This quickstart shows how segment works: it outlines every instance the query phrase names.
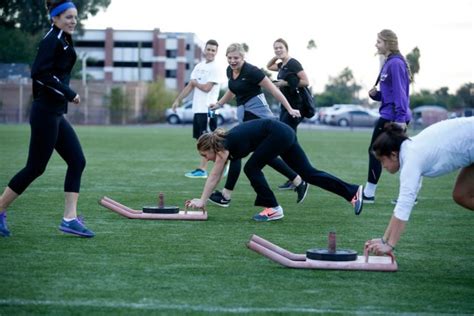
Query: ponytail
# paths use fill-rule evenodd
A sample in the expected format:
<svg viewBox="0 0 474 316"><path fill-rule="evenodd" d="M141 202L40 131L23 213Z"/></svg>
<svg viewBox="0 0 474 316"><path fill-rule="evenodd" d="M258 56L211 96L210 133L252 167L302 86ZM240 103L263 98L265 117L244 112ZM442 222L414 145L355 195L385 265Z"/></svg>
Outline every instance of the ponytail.
<svg viewBox="0 0 474 316"><path fill-rule="evenodd" d="M201 152L202 151L212 150L216 152L222 151L225 149L224 144L224 138L227 133L224 129L220 128L218 128L214 131L209 133L202 134L199 138L197 142L197 150Z"/></svg>

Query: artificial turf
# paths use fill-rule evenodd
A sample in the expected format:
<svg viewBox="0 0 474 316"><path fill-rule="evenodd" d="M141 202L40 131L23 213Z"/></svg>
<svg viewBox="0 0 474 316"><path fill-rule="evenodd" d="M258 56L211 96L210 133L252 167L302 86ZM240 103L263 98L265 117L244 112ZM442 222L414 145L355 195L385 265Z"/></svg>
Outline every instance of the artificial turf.
<svg viewBox="0 0 474 316"><path fill-rule="evenodd" d="M296 194L291 191L274 191L285 212L284 220L266 223L256 223L250 219L260 209L253 206L255 195L243 172L227 209L208 204L209 220L204 222L129 220L98 205L97 200L106 195L134 208L156 202L158 192L164 192L166 204L183 206L186 199L200 196L205 180L184 178L184 173L195 168L199 160L191 134L191 126L155 126L102 127L76 126L87 160L87 166L83 175L79 211L85 218L87 226L97 234L95 238L85 239L64 235L57 229L63 212L63 184L66 165L55 152L47 169L8 210L8 224L13 236L0 239L0 315L44 314L54 315L235 314L327 314L336 315L359 314L474 314L474 263L473 213L456 205L452 200L451 193L456 173L433 179L425 178L419 199L395 252L400 270L394 273L347 271L302 270L285 268L247 249L245 245L252 234L257 234L293 252L304 253L306 249L326 246L328 231L336 230L338 247L362 251L365 240L382 236L393 210L390 200L398 196L398 175L383 173L377 192L375 204L365 205L361 216L355 216L349 203L337 196L312 186L304 203L296 205ZM301 128L298 133L300 142L314 165L352 183L365 184L368 163L367 150L371 131L327 130ZM4 187L12 176L25 164L30 130L27 125L0 125L0 185ZM275 188L286 180L270 168L264 169L270 185Z"/></svg>

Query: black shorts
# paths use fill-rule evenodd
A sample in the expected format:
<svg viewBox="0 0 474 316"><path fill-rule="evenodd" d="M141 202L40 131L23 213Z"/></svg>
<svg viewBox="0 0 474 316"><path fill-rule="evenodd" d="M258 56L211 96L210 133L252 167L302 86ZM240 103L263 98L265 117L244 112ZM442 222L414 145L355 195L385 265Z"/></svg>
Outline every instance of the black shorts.
<svg viewBox="0 0 474 316"><path fill-rule="evenodd" d="M197 139L203 134L207 132L208 118L208 114L206 113L195 113L193 119L193 138Z"/></svg>

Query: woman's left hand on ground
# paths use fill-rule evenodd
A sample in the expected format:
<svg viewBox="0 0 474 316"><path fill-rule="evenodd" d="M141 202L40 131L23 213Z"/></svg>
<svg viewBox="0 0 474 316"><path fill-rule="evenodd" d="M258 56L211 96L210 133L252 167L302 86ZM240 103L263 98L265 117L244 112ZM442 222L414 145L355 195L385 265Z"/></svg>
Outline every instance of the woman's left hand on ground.
<svg viewBox="0 0 474 316"><path fill-rule="evenodd" d="M370 253L373 253L377 255L381 255L389 253L393 251L392 247L383 242L381 238L376 238L378 239L373 239L366 241L365 245Z"/></svg>
<svg viewBox="0 0 474 316"><path fill-rule="evenodd" d="M185 207L188 208L194 208L205 209L205 202L200 199L195 198L191 200L187 200L185 203Z"/></svg>

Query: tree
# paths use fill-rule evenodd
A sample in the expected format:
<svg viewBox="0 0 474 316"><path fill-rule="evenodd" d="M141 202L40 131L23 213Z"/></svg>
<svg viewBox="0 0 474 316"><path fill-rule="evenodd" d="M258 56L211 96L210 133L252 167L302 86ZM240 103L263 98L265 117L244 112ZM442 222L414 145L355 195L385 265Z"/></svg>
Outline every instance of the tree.
<svg viewBox="0 0 474 316"><path fill-rule="evenodd" d="M462 86L457 90L456 95L462 107L474 107L474 96L473 98L474 92L474 83L470 82L471 83L467 83Z"/></svg>
<svg viewBox="0 0 474 316"><path fill-rule="evenodd" d="M17 28L26 33L34 35L38 33L43 33L44 29L48 28L50 24L48 13L43 0L5 0L0 2L0 26L10 29ZM75 0L74 3L78 10L78 29L80 32L83 28L81 21L86 20L89 14L93 16L97 14L100 9L109 7L111 0Z"/></svg>
<svg viewBox="0 0 474 316"><path fill-rule="evenodd" d="M328 93L332 100L337 100L337 103L360 103L358 96L361 86L356 83L355 79L351 70L346 66L337 77L329 77L329 83L325 87L325 92Z"/></svg>
<svg viewBox="0 0 474 316"><path fill-rule="evenodd" d="M146 123L161 122L165 122L165 111L172 103L175 99L177 95L177 91L172 91L166 88L164 79L159 78L156 82L149 84L147 94L144 99L143 102L144 113L143 118Z"/></svg>
<svg viewBox="0 0 474 316"><path fill-rule="evenodd" d="M413 83L414 81L414 76L419 72L420 68L419 57L420 59L420 51L418 47L415 47L411 52L406 55L406 59L411 72L413 79Z"/></svg>
<svg viewBox="0 0 474 316"><path fill-rule="evenodd" d="M32 63L36 53L36 48L41 36L26 34L20 30L15 28L7 28L4 26L0 26L0 63L26 63L30 64Z"/></svg>
<svg viewBox="0 0 474 316"><path fill-rule="evenodd" d="M317 48L317 46L314 40L312 39L311 38L308 42L307 47L308 50L315 49Z"/></svg>
<svg viewBox="0 0 474 316"><path fill-rule="evenodd" d="M241 43L242 47L247 54L249 51L249 46L245 43Z"/></svg>

